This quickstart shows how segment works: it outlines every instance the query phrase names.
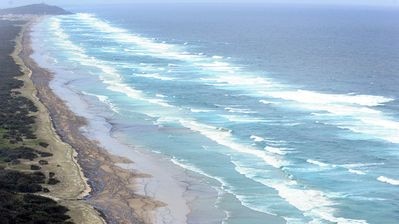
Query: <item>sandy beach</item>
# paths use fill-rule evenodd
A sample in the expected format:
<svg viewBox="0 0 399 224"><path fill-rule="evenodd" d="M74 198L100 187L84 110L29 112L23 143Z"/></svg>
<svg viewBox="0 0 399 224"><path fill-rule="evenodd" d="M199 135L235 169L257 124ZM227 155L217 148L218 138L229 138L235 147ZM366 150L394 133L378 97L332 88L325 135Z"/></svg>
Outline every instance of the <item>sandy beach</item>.
<svg viewBox="0 0 399 224"><path fill-rule="evenodd" d="M16 1L0 1L0 224L78 223L101 224L300 224L304 223L369 224L398 224L399 192L399 90L399 23L399 3L393 0L321 1L300 0L274 1L181 1L171 0L152 2L94 0L90 1L61 0L48 4L32 0Z"/></svg>
<svg viewBox="0 0 399 224"><path fill-rule="evenodd" d="M29 29L31 24L35 22L38 18L30 18L30 20L22 29L21 34L17 37L15 50L12 55L16 63L24 74L20 79L24 82L24 87L20 89L21 95L31 100L38 108L36 115L36 122L35 133L39 138L44 140L49 143L49 151L54 155L48 159L49 164L43 167L42 170L56 173L61 182L57 185L47 186L51 192L42 195L54 199L70 209L69 213L73 220L79 223L105 223L105 221L98 212L91 206L83 201L82 199L88 195L91 189L76 159L76 151L69 145L63 142L53 127L52 122L46 107L41 102L38 98L36 89L31 79L32 71L27 65L23 59L24 50L23 43L25 39L25 34Z"/></svg>
<svg viewBox="0 0 399 224"><path fill-rule="evenodd" d="M32 21L24 30L22 37L22 50L19 55L29 70L29 76L33 82L35 88L32 92L31 97L43 103L43 116L47 111L49 115L48 122L55 128L50 131L54 131L58 134L53 133L53 136L60 136L61 140L56 140L65 147L72 146L70 149L73 154L71 159L79 161L79 163L92 188L89 194L83 194L88 202L98 209L102 211L109 223L151 223L151 214L147 213L159 205L148 198L143 198L134 194L133 190L126 187L133 183L136 175L121 168L115 165L116 162L126 162L126 159L114 157L108 154L94 142L89 140L80 134L79 128L85 125L85 120L74 115L65 104L52 91L48 85L52 77L51 73L39 67L30 57L32 51L30 45L30 30L35 21ZM66 186L61 189L70 189L72 181L62 181Z"/></svg>
<svg viewBox="0 0 399 224"><path fill-rule="evenodd" d="M98 210L108 223L185 223L199 219L191 207L195 200L216 200L217 192L198 181L198 177L194 177L183 169L179 169L169 160L141 150L137 150L132 146L123 145L110 136L110 131L100 130L94 134L85 133L88 126L92 125L90 120L77 115L83 103L78 94L60 88L55 91L51 88L50 83L54 77L53 73L40 67L32 57L32 49L30 36L32 27L38 19L29 23L22 36L22 50L19 54L27 68L29 76L33 83L35 89L31 90L30 96L42 104L43 116L47 116L47 122L53 132L53 136L59 136L60 139L54 139L61 145L68 148L78 170L84 173L80 176L84 185L86 179L91 188L85 187L79 197ZM223 218L214 214L205 220L215 224ZM68 96L60 100L59 95ZM68 185L71 181L64 181L64 185ZM95 223L102 222L98 219ZM31 82L28 78L26 82Z"/></svg>

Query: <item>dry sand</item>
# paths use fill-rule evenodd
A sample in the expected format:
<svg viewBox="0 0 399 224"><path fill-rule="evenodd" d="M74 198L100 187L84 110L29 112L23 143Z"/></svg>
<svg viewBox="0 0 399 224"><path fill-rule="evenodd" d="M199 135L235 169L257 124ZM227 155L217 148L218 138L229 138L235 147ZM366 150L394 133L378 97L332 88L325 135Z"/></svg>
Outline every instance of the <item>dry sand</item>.
<svg viewBox="0 0 399 224"><path fill-rule="evenodd" d="M31 22L30 22L22 28L21 34L16 38L16 46L12 56L20 68L24 75L18 78L24 82L24 86L19 90L22 95L30 99L38 107L38 111L36 114L35 133L39 139L43 140L49 144L46 150L54 155L45 159L50 163L41 167L44 173L52 172L56 173L56 176L61 182L55 185L46 185L50 192L42 195L47 197L51 197L70 209L69 214L76 223L104 223L105 221L93 207L82 200L91 190L75 158L76 152L72 147L62 141L56 133L52 125L51 119L46 109L36 96L36 90L31 80L31 71L19 56L22 51L22 41L25 33Z"/></svg>

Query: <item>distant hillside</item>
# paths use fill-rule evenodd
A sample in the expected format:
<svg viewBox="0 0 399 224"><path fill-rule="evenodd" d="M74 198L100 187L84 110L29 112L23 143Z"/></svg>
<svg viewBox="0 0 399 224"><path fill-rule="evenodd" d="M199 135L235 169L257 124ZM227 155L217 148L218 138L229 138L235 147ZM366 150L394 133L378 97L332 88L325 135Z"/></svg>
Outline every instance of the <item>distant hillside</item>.
<svg viewBox="0 0 399 224"><path fill-rule="evenodd" d="M19 7L4 9L0 9L0 14L17 14L19 15L24 14L45 15L56 15L71 14L71 12L69 12L59 7L45 4L31 4L33 5L28 5Z"/></svg>

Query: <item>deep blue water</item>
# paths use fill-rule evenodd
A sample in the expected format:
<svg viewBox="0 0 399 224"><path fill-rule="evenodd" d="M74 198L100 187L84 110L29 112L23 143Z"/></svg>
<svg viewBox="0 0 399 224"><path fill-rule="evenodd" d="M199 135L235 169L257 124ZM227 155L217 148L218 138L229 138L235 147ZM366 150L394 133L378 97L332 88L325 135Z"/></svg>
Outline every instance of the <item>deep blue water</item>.
<svg viewBox="0 0 399 224"><path fill-rule="evenodd" d="M216 206L227 213L225 223L269 223L262 214L272 214L290 223L399 223L399 90L399 16L398 9L374 8L258 5L124 5L103 7L71 8L81 14L46 18L35 28L34 43L39 46L36 50L44 58L48 67L61 72L57 73L73 91L81 93L92 103L104 107L101 111L90 111L105 117L112 124L113 135L123 142L161 153L178 165L201 175L222 192Z"/></svg>

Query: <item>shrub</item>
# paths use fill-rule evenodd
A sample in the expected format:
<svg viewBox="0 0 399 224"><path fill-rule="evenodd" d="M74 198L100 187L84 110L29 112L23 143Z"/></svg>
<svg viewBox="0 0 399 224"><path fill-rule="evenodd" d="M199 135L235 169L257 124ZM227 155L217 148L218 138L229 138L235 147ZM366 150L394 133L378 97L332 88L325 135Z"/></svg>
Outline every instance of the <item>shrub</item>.
<svg viewBox="0 0 399 224"><path fill-rule="evenodd" d="M47 143L43 142L39 142L39 145L44 148L46 148L50 145Z"/></svg>
<svg viewBox="0 0 399 224"><path fill-rule="evenodd" d="M33 160L39 157L47 157L53 155L50 153L43 153L27 147L16 147L17 142L22 142L26 139L35 139L37 138L33 131L33 126L35 119L31 112L37 112L37 109L33 102L26 98L21 96L20 92L15 90L23 86L23 81L14 78L22 74L19 67L10 55L14 50L14 40L26 22L18 21L14 21L0 20L0 124L1 137L15 147L14 149L4 148L0 148L0 161L18 163L23 159ZM43 189L40 184L45 183L46 176L42 172L26 173L13 170L5 170L3 166L0 170L0 223L3 224L56 224L70 224L70 217L65 213L69 210L51 199L36 195L26 194L41 191L48 191L48 189ZM42 160L38 163L48 164L46 160ZM32 165L31 168L36 168L40 166ZM45 143L39 146L45 147ZM53 182L59 181L54 178Z"/></svg>
<svg viewBox="0 0 399 224"><path fill-rule="evenodd" d="M27 192L31 193L38 192L42 190L42 188L40 184L44 183L46 178L44 174L40 172L28 173L24 173L13 170L0 170L0 190L6 190L22 192Z"/></svg>
<svg viewBox="0 0 399 224"><path fill-rule="evenodd" d="M31 165L30 168L32 170L39 170L42 168L39 166L35 165Z"/></svg>
<svg viewBox="0 0 399 224"><path fill-rule="evenodd" d="M71 218L65 213L69 211L66 207L58 205L54 200L44 197L30 194L22 195L15 193L3 191L0 190L0 222L6 224L6 223L13 224L23 224L27 223L38 224L42 223L45 224L63 224L72 223L68 221Z"/></svg>
<svg viewBox="0 0 399 224"><path fill-rule="evenodd" d="M55 185L60 182L58 179L54 178L49 178L48 182L46 183L50 185Z"/></svg>
<svg viewBox="0 0 399 224"><path fill-rule="evenodd" d="M46 160L39 160L39 164L42 165L48 165L48 161Z"/></svg>
<svg viewBox="0 0 399 224"><path fill-rule="evenodd" d="M54 155L52 153L44 152L37 151L38 154L42 157L50 157Z"/></svg>

